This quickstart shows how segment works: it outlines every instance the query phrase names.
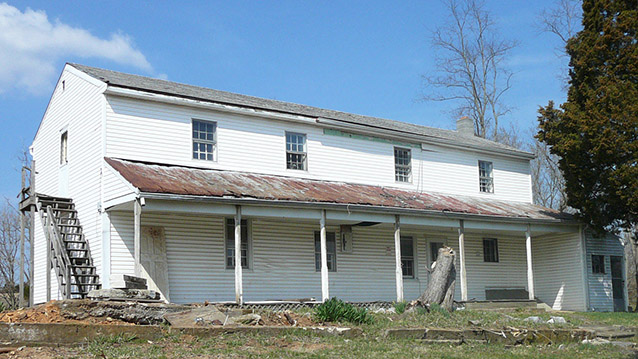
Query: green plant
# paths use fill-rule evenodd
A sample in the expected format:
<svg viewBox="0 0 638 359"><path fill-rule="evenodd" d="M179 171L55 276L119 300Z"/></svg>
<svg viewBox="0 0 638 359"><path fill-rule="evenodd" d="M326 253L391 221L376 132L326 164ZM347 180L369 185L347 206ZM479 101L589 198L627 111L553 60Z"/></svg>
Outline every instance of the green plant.
<svg viewBox="0 0 638 359"><path fill-rule="evenodd" d="M403 314L405 311L407 306L407 302L403 301L399 302L394 302L393 305L396 313L399 314Z"/></svg>
<svg viewBox="0 0 638 359"><path fill-rule="evenodd" d="M0 302L0 313L5 311L9 308L4 304L6 303Z"/></svg>
<svg viewBox="0 0 638 359"><path fill-rule="evenodd" d="M333 322L346 321L357 324L372 324L373 319L367 309L363 308L358 308L349 303L343 301L334 297L314 308L314 314L318 320L324 322Z"/></svg>
<svg viewBox="0 0 638 359"><path fill-rule="evenodd" d="M440 314L446 318L449 318L451 313L437 303L433 303L431 304L430 304L429 308L431 312L439 313Z"/></svg>

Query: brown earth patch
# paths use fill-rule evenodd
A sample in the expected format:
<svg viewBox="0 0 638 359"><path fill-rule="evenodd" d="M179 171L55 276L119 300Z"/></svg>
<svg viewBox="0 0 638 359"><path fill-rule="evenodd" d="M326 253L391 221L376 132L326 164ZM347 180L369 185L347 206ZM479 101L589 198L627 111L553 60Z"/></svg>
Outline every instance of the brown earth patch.
<svg viewBox="0 0 638 359"><path fill-rule="evenodd" d="M88 317L81 320L67 318L62 313L58 301L51 301L46 303L29 308L24 308L11 311L7 311L0 313L0 322L5 323L49 323L80 324L108 324L131 325L133 324L107 317Z"/></svg>

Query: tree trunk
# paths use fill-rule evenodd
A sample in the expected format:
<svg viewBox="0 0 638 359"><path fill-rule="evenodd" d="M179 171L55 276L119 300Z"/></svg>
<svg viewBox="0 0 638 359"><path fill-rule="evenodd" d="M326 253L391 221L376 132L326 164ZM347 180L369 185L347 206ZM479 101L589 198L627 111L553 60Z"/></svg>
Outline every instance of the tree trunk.
<svg viewBox="0 0 638 359"><path fill-rule="evenodd" d="M411 303L410 307L418 306L427 308L432 304L436 303L449 311L453 310L453 302L454 296L456 275L455 262L455 254L454 250L448 247L443 247L439 249L436 263L431 275L426 289L417 300Z"/></svg>

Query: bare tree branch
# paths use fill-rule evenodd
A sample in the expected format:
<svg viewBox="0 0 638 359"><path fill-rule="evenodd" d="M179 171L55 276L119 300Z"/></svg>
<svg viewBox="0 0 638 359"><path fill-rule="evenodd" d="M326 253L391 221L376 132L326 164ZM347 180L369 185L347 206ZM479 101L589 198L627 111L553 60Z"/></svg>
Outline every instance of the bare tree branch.
<svg viewBox="0 0 638 359"><path fill-rule="evenodd" d="M424 99L434 101L453 101L456 105L456 112L472 118L475 125L475 132L478 136L496 138L499 125L499 118L508 113L509 109L502 101L501 96L511 88L510 83L512 72L505 68L504 61L516 44L515 42L500 39L494 22L480 0L447 0L446 4L450 17L448 22L434 30L432 34L432 45L437 51L436 62L437 74L423 77L431 93L424 95Z"/></svg>

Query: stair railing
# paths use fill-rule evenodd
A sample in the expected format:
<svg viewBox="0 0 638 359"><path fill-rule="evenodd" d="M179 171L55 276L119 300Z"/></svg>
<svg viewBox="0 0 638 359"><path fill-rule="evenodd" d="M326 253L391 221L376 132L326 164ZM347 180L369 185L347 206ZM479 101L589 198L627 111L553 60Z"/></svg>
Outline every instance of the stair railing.
<svg viewBox="0 0 638 359"><path fill-rule="evenodd" d="M71 295L71 261L59 231L56 217L55 217L51 206L47 206L46 212L47 216L46 222L47 232L51 241L53 250L55 254L55 257L61 259L61 271L65 281L65 288L64 293L67 300Z"/></svg>

